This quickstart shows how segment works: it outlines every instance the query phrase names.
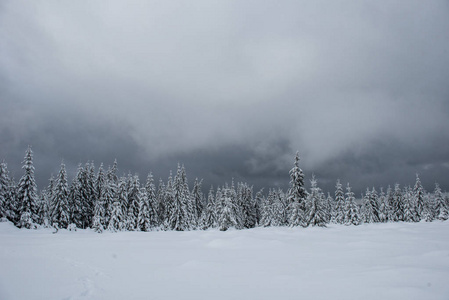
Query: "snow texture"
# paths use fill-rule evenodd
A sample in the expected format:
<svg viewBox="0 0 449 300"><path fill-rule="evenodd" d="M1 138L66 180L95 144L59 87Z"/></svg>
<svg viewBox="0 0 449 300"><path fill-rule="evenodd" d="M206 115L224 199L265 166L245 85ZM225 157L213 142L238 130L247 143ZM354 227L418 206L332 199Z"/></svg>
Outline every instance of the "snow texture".
<svg viewBox="0 0 449 300"><path fill-rule="evenodd" d="M431 223L423 221L418 223L379 223L356 226L330 225L326 228L279 227L221 231L217 230L178 232L106 232L100 235L89 229L70 232L61 228L56 235L51 229L28 230L15 228L10 222L0 223L0 300L39 299L53 300L72 299L264 299L350 299L443 300L449 299L449 222L436 221Z"/></svg>

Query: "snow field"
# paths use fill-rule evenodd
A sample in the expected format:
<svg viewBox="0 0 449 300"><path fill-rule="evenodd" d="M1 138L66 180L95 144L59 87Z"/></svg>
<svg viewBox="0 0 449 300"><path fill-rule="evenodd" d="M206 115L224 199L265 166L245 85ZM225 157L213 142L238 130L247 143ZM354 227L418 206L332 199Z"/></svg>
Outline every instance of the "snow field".
<svg viewBox="0 0 449 300"><path fill-rule="evenodd" d="M60 230L56 235L45 229L33 230L18 229L9 223L0 223L0 300L65 299L293 299L332 299L336 300L365 299L434 299L449 300L449 222L415 223L366 224L359 226L332 225L327 228L261 228L221 232L216 230L180 232L126 232L97 234L89 230L80 230L76 232Z"/></svg>

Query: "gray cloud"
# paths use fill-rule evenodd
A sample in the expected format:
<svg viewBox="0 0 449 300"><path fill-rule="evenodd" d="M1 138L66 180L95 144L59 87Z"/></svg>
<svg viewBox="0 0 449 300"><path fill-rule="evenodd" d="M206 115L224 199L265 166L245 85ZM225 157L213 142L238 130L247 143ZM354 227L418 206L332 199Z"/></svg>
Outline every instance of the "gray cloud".
<svg viewBox="0 0 449 300"><path fill-rule="evenodd" d="M33 144L42 177L57 169L62 158L73 167L88 160L103 161L108 164L117 158L122 170L142 173L142 179L150 169L165 178L178 161L185 163L191 175L208 177L211 184L237 179L252 182L257 186L286 186L294 154L299 149L306 174L315 173L324 187L331 189L338 177L351 182L356 188L397 182L413 183L415 171L422 173L429 188L435 180L448 190L449 90L449 5L444 1L383 2L365 1L342 2L272 1L262 3L254 1L210 1L188 2L136 1L132 3L91 1L61 2L40 2L4 1L0 8L0 117L0 154L18 174L21 160L27 144Z"/></svg>

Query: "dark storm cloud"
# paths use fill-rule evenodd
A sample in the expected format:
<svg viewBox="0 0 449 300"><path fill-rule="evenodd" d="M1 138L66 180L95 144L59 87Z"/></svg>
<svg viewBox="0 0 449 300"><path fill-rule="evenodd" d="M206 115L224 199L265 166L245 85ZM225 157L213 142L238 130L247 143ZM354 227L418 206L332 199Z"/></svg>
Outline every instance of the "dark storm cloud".
<svg viewBox="0 0 449 300"><path fill-rule="evenodd" d="M1 157L5 157L18 178L20 162L27 144L32 144L35 152L37 170L44 178L57 169L62 158L72 169L88 160L110 164L117 158L121 172L139 172L142 181L150 169L158 177L166 178L169 169L175 169L177 162L184 163L190 176L204 177L211 184L244 180L257 186L286 186L295 151L300 150L302 166L308 177L315 172L323 188L332 189L338 177L360 190L366 186L413 183L415 172L419 172L430 189L435 180L448 190L449 166L449 42L449 4L445 1L391 1L379 3L375 1L264 1L195 1L136 1L129 3L114 1L39 2L4 1L0 7L0 127Z"/></svg>

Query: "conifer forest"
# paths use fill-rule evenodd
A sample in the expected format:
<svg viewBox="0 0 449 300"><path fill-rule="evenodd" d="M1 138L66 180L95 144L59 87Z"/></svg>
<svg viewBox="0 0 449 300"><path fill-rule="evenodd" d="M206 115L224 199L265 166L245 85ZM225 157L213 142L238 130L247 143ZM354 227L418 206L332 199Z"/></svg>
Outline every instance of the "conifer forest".
<svg viewBox="0 0 449 300"><path fill-rule="evenodd" d="M169 230L182 231L215 228L224 231L230 228L241 229L275 226L325 226L329 223L351 225L366 223L393 222L412 222L440 220L444 221L448 219L449 198L436 183L433 192L425 191L417 173L415 185L402 187L398 183L384 189L368 188L357 201L349 183L345 184L337 180L334 193L325 193L320 189L317 179L312 176L310 189L306 190L304 174L300 167L300 158L297 152L290 174L289 190L274 189L255 191L250 184L242 182L232 182L203 192L202 180L194 179L193 185L189 185L186 169L179 163L175 174L171 172L167 180L156 181L150 172L144 181L137 175L118 176L118 168L117 161L107 169L101 164L97 169L92 162L80 165L73 180L69 183L64 163L60 165L60 170L56 178L50 178L48 186L38 191L34 177L33 154L30 146L26 151L23 163L23 175L17 183L10 179L6 161L0 164L0 216L4 221L8 220L20 228L28 228L49 227L72 230L90 228L97 232L110 231L146 231Z"/></svg>

